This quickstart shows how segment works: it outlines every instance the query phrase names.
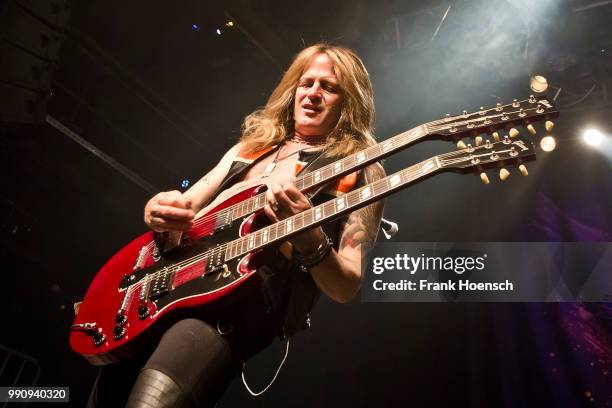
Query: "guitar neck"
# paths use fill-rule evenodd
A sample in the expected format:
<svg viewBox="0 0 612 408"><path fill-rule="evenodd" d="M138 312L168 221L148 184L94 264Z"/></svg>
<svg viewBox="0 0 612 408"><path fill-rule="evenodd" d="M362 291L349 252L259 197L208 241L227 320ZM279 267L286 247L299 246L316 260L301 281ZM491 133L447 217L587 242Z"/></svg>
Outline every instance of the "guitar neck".
<svg viewBox="0 0 612 408"><path fill-rule="evenodd" d="M305 230L313 228L344 214L358 209L406 187L413 182L431 175L442 168L440 161L442 156L435 156L348 193L252 233L243 237L227 243L225 250L225 261L233 259L262 248L271 243L284 240Z"/></svg>
<svg viewBox="0 0 612 408"><path fill-rule="evenodd" d="M321 168L303 175L297 178L294 183L297 189L301 191L307 191L325 184L333 180L362 168L365 166L385 158L396 152L405 148L416 141L427 136L427 125L421 125L399 134L382 142L327 165ZM265 193L260 193L248 199L236 204L232 208L232 220L237 220L256 211L263 209L266 203Z"/></svg>

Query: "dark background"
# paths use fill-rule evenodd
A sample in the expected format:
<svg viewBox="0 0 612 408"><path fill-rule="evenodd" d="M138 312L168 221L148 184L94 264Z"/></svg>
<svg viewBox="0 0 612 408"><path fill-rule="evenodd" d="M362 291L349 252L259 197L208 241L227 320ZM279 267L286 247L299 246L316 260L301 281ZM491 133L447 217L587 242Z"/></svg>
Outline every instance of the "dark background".
<svg viewBox="0 0 612 408"><path fill-rule="evenodd" d="M612 218L610 171L612 154L609 90L612 74L612 5L594 1L465 0L461 1L372 1L358 0L294 2L266 1L127 1L60 2L60 7L70 7L70 18L59 30L61 45L47 85L38 85L49 113L98 149L93 153L50 126L38 123L42 115L4 116L0 125L2 282L0 344L34 359L23 366L22 383L40 367L39 385L70 386L73 406L83 406L97 370L69 349L66 335L73 318L72 303L81 298L96 271L115 252L146 228L141 220L144 204L157 191L181 189L182 180L196 181L237 141L243 117L264 103L294 54L304 47L322 40L349 46L362 56L374 84L377 114L376 133L379 140L442 116L527 96L531 74L546 75L562 115L553 132L558 146L552 153L540 152L526 179L515 170L503 184L490 172L491 184L484 186L475 175L442 174L389 198L384 215L401 226L393 241L610 241ZM295 338L285 367L273 388L257 400L248 395L237 379L218 406L406 406L608 406L612 403L610 317L608 305L454 304L366 304L356 300L342 307L322 297L313 315L313 327ZM388 174L455 146L447 142L424 142L385 161ZM272 376L283 350L278 342L248 364L248 379L259 389ZM608 137L598 149L583 144L580 133L588 126L597 126ZM13 355L0 374L2 385L9 385L21 366L20 357ZM0 80L2 106L19 107L21 103ZM98 157L100 151L123 166L117 169ZM4 0L0 4L4 12L18 2ZM22 35L36 37L35 29Z"/></svg>

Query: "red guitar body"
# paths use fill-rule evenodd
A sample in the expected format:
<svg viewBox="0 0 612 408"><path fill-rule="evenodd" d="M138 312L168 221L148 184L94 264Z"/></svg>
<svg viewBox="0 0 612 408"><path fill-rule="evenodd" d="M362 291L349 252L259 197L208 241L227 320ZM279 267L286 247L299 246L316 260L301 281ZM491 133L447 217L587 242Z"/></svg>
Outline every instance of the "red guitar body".
<svg viewBox="0 0 612 408"><path fill-rule="evenodd" d="M247 234L269 223L267 217L261 212L230 224L225 223L221 230L216 229L215 214L258 193L265 186L256 186L240 192L207 211L199 220L206 218L207 222L194 222L194 228L187 233L189 243L158 258L155 254L152 232L145 233L132 241L112 257L96 275L88 289L71 328L70 343L73 350L95 365L104 365L132 355L138 350L153 325L161 329L173 321L172 316L179 309L219 305L221 298L230 302L233 297L227 296L251 277L266 255L263 250L226 263L223 268L206 274L208 259L204 259L183 268L168 282L143 278L154 276L167 264L171 265L195 253L201 253L220 244Z"/></svg>

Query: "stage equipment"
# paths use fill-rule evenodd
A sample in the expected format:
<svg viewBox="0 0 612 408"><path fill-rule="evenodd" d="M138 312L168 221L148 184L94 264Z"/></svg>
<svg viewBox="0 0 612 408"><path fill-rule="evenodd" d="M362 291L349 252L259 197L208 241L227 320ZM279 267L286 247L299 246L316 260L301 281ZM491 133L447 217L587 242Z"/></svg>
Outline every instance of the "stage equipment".
<svg viewBox="0 0 612 408"><path fill-rule="evenodd" d="M42 123L45 119L47 102L52 93L51 86L51 78L59 63L59 51L71 10L70 2L66 0L7 0L0 9L0 28L2 37L0 44L0 92L0 122L35 123Z"/></svg>

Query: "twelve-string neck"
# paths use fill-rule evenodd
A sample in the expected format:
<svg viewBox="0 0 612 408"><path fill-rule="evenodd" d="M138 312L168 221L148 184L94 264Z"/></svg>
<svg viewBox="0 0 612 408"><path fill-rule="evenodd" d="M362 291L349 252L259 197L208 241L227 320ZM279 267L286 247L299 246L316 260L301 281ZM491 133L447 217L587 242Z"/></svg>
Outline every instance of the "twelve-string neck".
<svg viewBox="0 0 612 408"><path fill-rule="evenodd" d="M230 260L260 248L272 242L282 240L299 232L319 225L330 219L364 206L406 186L419 178L427 176L440 168L439 159L435 156L360 188L274 224L259 230L246 236L227 243L225 249L225 260Z"/></svg>
<svg viewBox="0 0 612 408"><path fill-rule="evenodd" d="M294 183L298 190L303 191L322 185L332 180L341 176L352 172L366 165L386 157L395 152L405 147L409 144L427 135L425 124L404 132L382 142L327 165L321 168L305 174L297 178ZM265 193L260 193L253 197L236 204L232 208L232 220L236 220L263 208L266 204Z"/></svg>

